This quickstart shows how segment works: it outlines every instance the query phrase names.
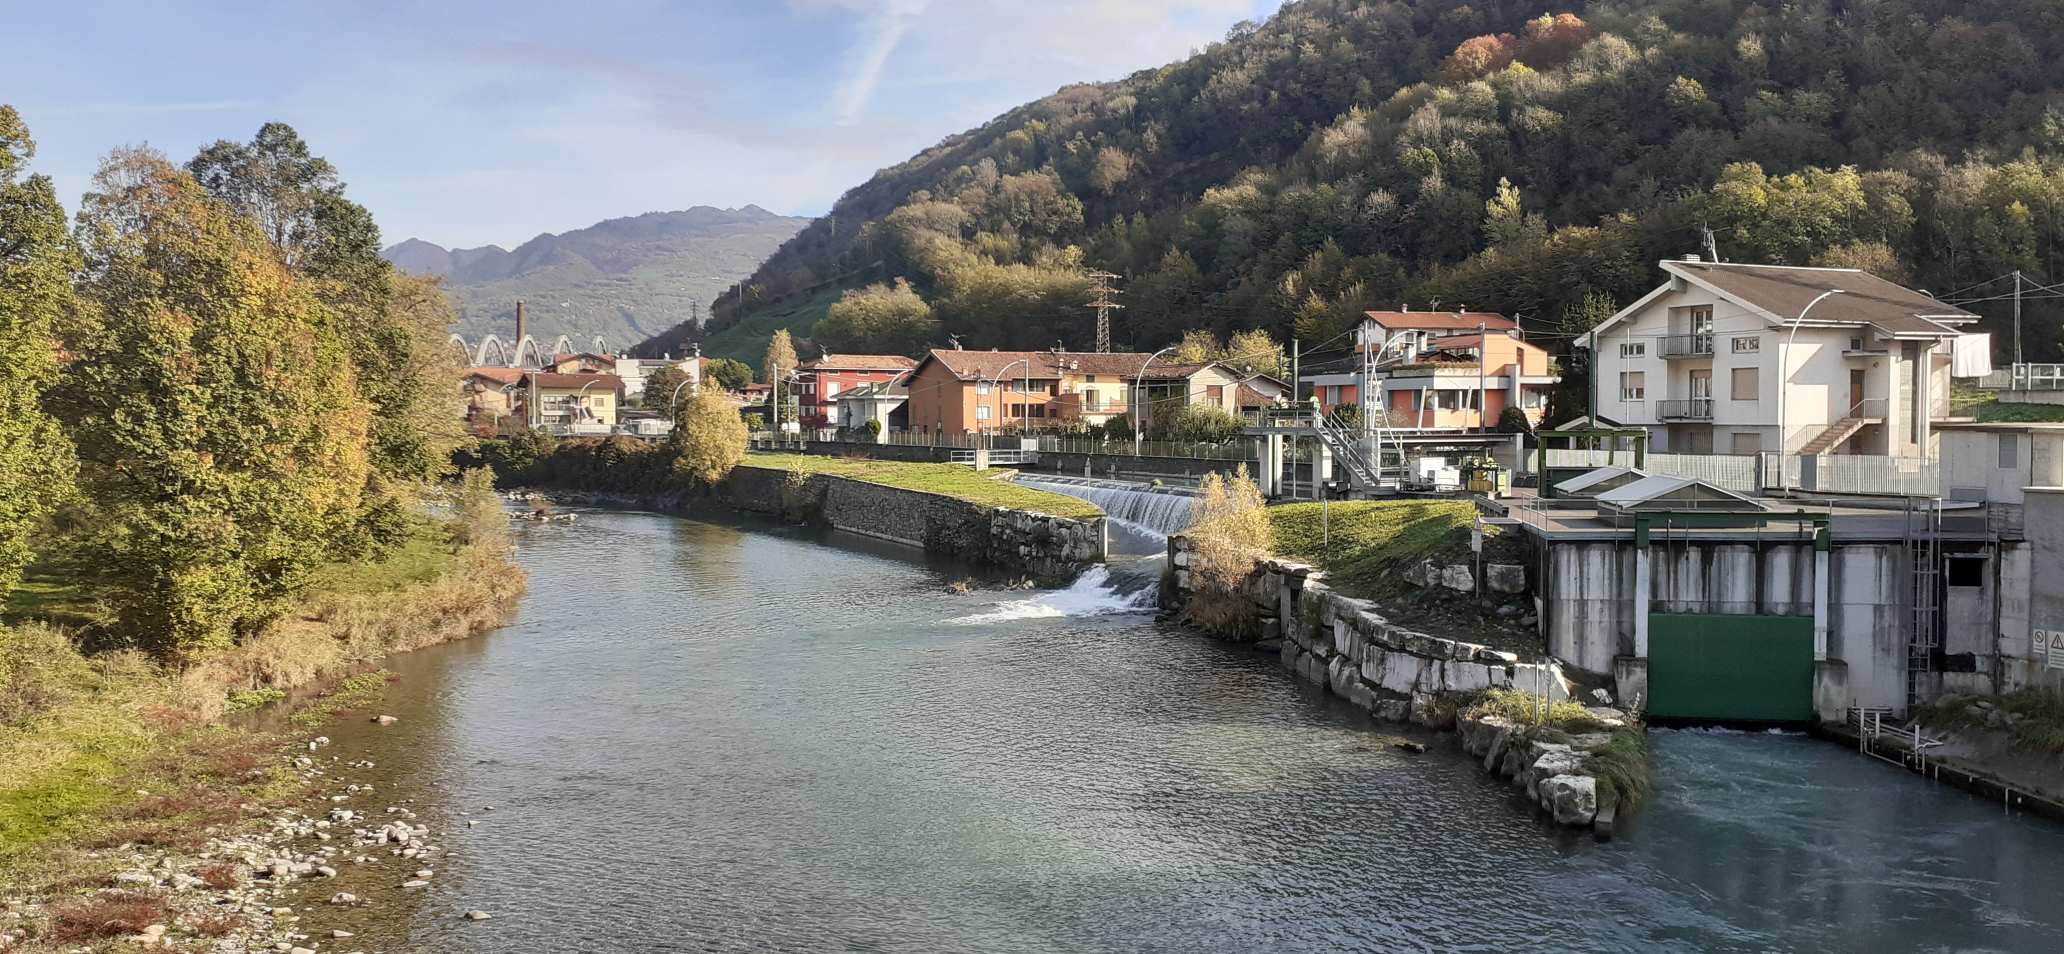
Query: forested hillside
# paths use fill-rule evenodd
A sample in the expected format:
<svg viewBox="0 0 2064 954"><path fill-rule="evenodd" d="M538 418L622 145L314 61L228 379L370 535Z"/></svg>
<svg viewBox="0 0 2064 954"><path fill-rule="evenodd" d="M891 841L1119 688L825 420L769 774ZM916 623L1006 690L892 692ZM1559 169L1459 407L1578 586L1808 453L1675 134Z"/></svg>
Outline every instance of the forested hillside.
<svg viewBox="0 0 2064 954"><path fill-rule="evenodd" d="M808 222L804 219L777 215L752 205L737 209L694 208L607 220L583 229L538 236L510 251L497 246L452 250L415 238L385 249L383 256L406 272L441 276L459 314L453 330L471 340L488 333L510 336L516 300L527 300L531 332L547 340L565 333L584 343L600 334L615 348L625 348L689 317L693 307L704 307L740 276L747 274Z"/></svg>
<svg viewBox="0 0 2064 954"><path fill-rule="evenodd" d="M2027 0L1752 3L1745 0L1651 0L1582 4L1303 0L1183 62L1107 84L1072 86L951 139L858 185L718 304L714 329L786 309L799 336L830 334L847 350L860 345L870 310L817 329L818 312L795 303L904 277L929 310L938 340L955 333L970 347L1088 347L1087 267L1121 275L1120 343L1145 348L1169 343L1190 325L1326 342L1366 307L1440 303L1516 313L1534 333L1568 335L1653 285L1657 257L1705 251L1704 228L1727 260L1856 264L1946 295L2020 267L2042 282L2064 280L2064 97L2059 94L2064 4ZM2038 299L2028 309L2030 360L2059 358L2057 303ZM1973 306L1998 320L2006 310L1994 301ZM885 347L909 347L905 327Z"/></svg>

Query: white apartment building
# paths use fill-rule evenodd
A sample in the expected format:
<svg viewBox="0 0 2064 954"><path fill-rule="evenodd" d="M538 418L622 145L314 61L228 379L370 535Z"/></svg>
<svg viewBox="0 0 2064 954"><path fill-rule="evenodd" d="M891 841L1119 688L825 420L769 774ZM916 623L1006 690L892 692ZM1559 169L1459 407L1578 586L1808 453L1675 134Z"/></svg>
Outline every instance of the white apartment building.
<svg viewBox="0 0 2064 954"><path fill-rule="evenodd" d="M1652 449L1677 453L1742 455L1770 451L1809 455L1838 453L1931 457L1932 422L1947 416L1952 346L1975 315L1860 270L1712 263L1689 257L1660 262L1668 281L1576 340L1591 350L1596 418L1650 430Z"/></svg>

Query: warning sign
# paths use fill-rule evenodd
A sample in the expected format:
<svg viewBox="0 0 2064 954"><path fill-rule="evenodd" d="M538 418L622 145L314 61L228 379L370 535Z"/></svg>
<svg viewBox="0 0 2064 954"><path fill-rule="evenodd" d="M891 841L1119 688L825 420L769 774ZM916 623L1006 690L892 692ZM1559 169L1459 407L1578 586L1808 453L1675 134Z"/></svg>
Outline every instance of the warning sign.
<svg viewBox="0 0 2064 954"><path fill-rule="evenodd" d="M2045 670L2064 670L2064 630L2034 630L2037 652L2045 657Z"/></svg>

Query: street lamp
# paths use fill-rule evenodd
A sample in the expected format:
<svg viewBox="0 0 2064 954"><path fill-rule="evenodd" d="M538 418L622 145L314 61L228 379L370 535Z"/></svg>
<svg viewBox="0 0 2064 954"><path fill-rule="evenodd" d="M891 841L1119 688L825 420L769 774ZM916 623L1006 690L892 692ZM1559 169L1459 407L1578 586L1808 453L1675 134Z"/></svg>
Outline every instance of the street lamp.
<svg viewBox="0 0 2064 954"><path fill-rule="evenodd" d="M1778 382L1779 386L1777 423L1779 434L1779 446L1777 452L1779 461L1780 493L1789 492L1789 484L1784 459L1787 455L1787 398L1789 387L1788 353L1800 325L1813 307L1829 297L1845 293L1843 289L1835 288L1823 292L1810 301L1791 322L1787 337L1779 352Z"/></svg>
<svg viewBox="0 0 2064 954"><path fill-rule="evenodd" d="M577 391L574 403L576 420L578 420L585 408L583 403L585 396L585 391L598 382L590 381L586 383ZM569 423L569 431L573 428Z"/></svg>
<svg viewBox="0 0 2064 954"><path fill-rule="evenodd" d="M1022 364L1026 365L1026 378L1029 382L1029 359L1022 358L1013 361L1005 365L999 370L998 374L991 379L992 387L998 386L1004 373L1015 365ZM999 423L1003 417L1004 404L1000 392L997 396L998 415ZM978 375L978 385L980 380Z"/></svg>
<svg viewBox="0 0 2064 954"><path fill-rule="evenodd" d="M1135 386L1132 396L1135 413L1135 457L1140 455L1142 444L1142 434L1145 421L1145 401L1141 390L1145 371L1152 361L1173 350L1177 346L1168 346L1154 353L1144 362L1136 375Z"/></svg>

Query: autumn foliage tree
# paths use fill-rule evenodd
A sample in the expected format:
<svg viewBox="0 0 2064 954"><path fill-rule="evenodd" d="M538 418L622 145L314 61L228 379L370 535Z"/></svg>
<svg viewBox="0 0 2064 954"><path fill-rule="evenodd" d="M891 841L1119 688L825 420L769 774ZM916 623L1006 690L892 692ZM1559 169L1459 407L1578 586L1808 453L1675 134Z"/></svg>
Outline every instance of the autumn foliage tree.
<svg viewBox="0 0 2064 954"><path fill-rule="evenodd" d="M681 404L675 416L675 428L671 436L671 445L676 452L675 471L706 487L722 480L744 459L748 437L747 428L736 407L723 394L707 388Z"/></svg>
<svg viewBox="0 0 2064 954"><path fill-rule="evenodd" d="M88 316L64 345L73 356L56 400L79 448L83 480L96 504L94 546L103 550L120 635L174 659L191 659L229 644L271 619L321 562L348 557L369 472L370 405L359 393L349 345L308 287L284 264L258 226L209 196L192 177L147 148L118 151L100 168L78 218L86 265L80 291Z"/></svg>

